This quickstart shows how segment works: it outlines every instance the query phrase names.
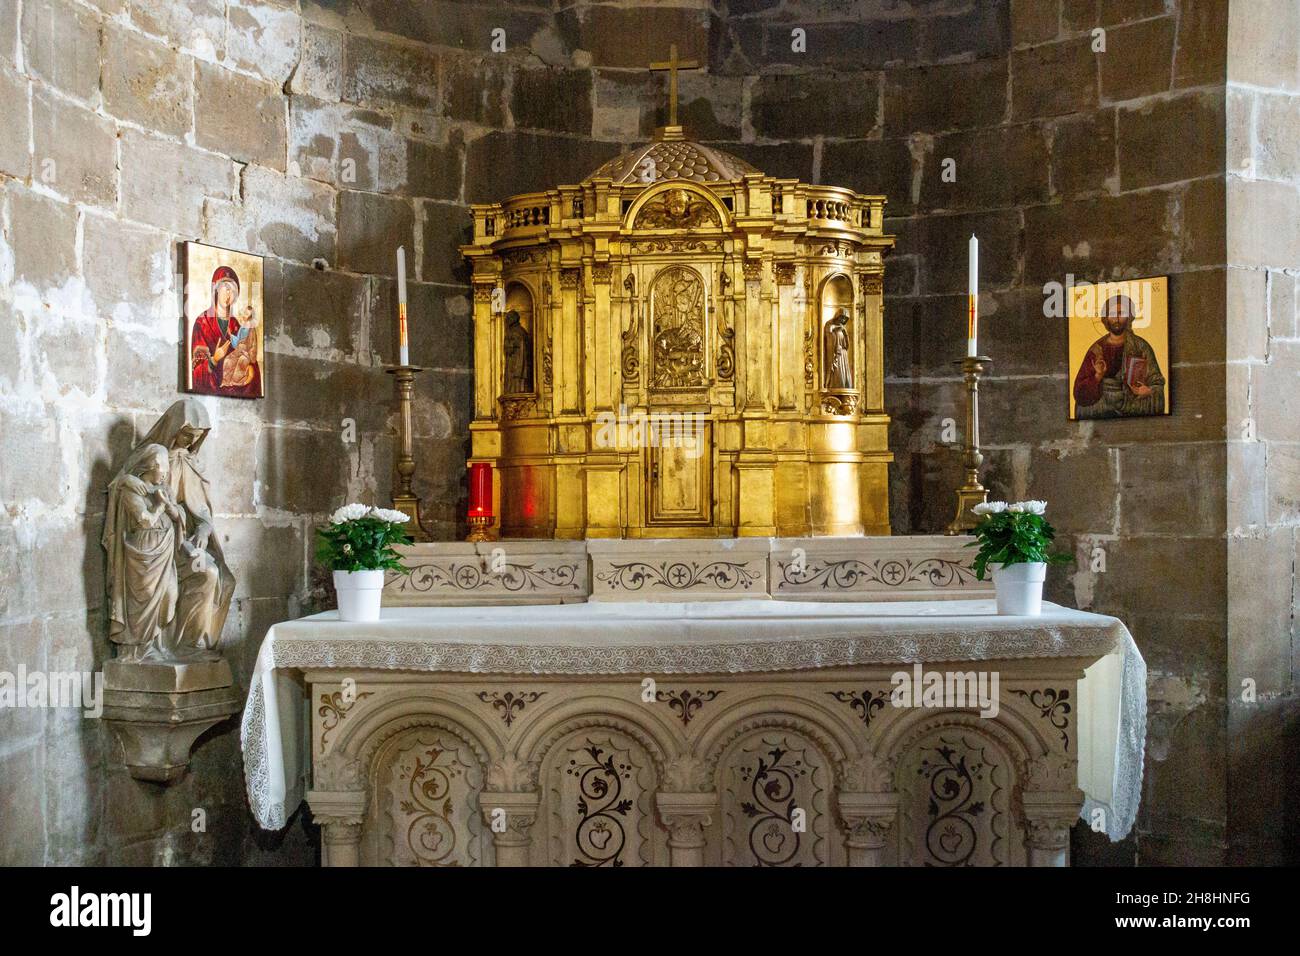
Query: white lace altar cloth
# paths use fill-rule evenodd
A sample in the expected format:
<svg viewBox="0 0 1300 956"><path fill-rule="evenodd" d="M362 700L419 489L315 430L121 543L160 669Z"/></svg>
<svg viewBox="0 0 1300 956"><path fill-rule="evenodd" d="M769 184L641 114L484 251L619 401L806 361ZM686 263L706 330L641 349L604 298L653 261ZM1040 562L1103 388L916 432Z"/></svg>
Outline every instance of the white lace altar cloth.
<svg viewBox="0 0 1300 956"><path fill-rule="evenodd" d="M298 672L307 669L387 669L424 672L503 674L639 675L777 672L887 663L901 664L1051 657L1097 657L1078 686L1079 786L1087 796L1081 816L1091 824L1096 807L1112 841L1124 838L1133 825L1139 801L1146 728L1146 665L1125 626L1120 620L1044 603L1041 617L997 616L993 600L849 603L743 600L681 603L585 603L539 606L385 608L378 623L343 623L333 611L274 625L262 642L240 726L247 791L253 814L263 829L282 829L303 800L310 758L308 706Z"/></svg>

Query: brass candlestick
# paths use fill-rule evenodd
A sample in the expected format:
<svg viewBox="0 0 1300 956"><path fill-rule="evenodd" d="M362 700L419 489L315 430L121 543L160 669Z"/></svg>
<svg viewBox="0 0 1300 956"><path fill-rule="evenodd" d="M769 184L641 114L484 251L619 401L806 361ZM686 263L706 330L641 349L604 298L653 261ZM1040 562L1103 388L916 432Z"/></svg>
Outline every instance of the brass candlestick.
<svg viewBox="0 0 1300 956"><path fill-rule="evenodd" d="M400 448L394 465L398 478L398 491L393 497L393 508L406 514L411 518L411 525L408 531L414 541L430 541L431 537L422 521L419 497L413 493L412 479L415 469L415 460L413 455L412 404L413 387L415 374L425 369L410 365L399 365L385 369L386 373L394 376L396 384L401 415L400 426Z"/></svg>
<svg viewBox="0 0 1300 956"><path fill-rule="evenodd" d="M492 540L490 530L494 521L493 516L468 516L468 523L471 530L466 539L467 542L484 542Z"/></svg>
<svg viewBox="0 0 1300 956"><path fill-rule="evenodd" d="M973 512L974 506L987 501L987 491L980 481L979 474L984 458L980 450L979 428L978 391L980 378L992 360L985 356L968 356L955 363L962 370L967 389L967 418L964 439L964 482L957 490L957 514L945 532L950 535L961 534L975 527L978 517Z"/></svg>

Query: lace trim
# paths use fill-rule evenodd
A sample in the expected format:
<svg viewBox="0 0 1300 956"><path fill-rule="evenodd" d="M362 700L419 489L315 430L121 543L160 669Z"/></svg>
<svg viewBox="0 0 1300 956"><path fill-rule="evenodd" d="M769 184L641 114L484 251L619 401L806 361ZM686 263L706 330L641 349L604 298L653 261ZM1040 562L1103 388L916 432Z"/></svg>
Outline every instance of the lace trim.
<svg viewBox="0 0 1300 956"><path fill-rule="evenodd" d="M250 682L249 696L241 721L241 739L247 795L253 816L264 829L281 830L287 825L286 807L272 801L265 715L265 705L261 675L257 672Z"/></svg>
<svg viewBox="0 0 1300 956"><path fill-rule="evenodd" d="M976 636L955 634L786 639L725 643L690 643L589 646L474 644L454 642L357 640L339 641L277 638L272 648L275 668L360 668L472 673L593 675L631 673L748 673L813 669L870 664L1055 657L1067 653L1065 635L1058 629L1032 631L982 631ZM1109 630L1071 631L1068 656L1102 655L1116 649L1116 636Z"/></svg>
<svg viewBox="0 0 1300 956"><path fill-rule="evenodd" d="M1079 818L1090 823L1093 810L1102 809L1106 823L1105 831L1112 842L1122 840L1129 834L1135 822L1141 797L1147 724L1146 665L1130 636L1124 635L1121 685L1121 712L1117 746L1118 750L1115 769L1116 778L1112 787L1113 806L1086 796Z"/></svg>

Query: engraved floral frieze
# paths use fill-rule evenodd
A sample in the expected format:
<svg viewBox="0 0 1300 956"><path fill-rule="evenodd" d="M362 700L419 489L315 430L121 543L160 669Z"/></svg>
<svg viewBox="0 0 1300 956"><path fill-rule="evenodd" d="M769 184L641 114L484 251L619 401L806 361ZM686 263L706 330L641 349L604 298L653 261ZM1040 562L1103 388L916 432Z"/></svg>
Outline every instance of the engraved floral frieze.
<svg viewBox="0 0 1300 956"><path fill-rule="evenodd" d="M474 793L481 787L480 775L473 757L461 742L442 732L421 730L414 733L404 746L394 751L387 774L386 807L382 828L385 843L390 845L394 864L437 867L475 865L480 862L479 845L481 822L470 810Z"/></svg>
<svg viewBox="0 0 1300 956"><path fill-rule="evenodd" d="M917 560L901 557L865 561L856 559L799 561L777 561L780 577L777 588L794 587L799 588L818 587L825 590L849 590L875 585L893 589L914 586L933 588L948 588L974 585L978 581L972 569L960 561L933 557Z"/></svg>
<svg viewBox="0 0 1300 956"><path fill-rule="evenodd" d="M696 588L711 588L719 590L748 590L763 577L761 573L749 569L745 563L726 561L699 562L693 561L666 561L653 565L642 560L623 563L612 563L608 570L599 571L595 577L611 590L638 591L646 587L661 587L684 591Z"/></svg>
<svg viewBox="0 0 1300 956"><path fill-rule="evenodd" d="M454 561L408 564L404 571L390 574L387 587L397 593L427 593L443 589L464 592L495 590L522 592L561 590L581 593L582 587L578 564L547 564L538 562L523 564L505 561L498 570L483 567L478 561Z"/></svg>
<svg viewBox="0 0 1300 956"><path fill-rule="evenodd" d="M831 863L827 829L830 818L826 808L828 774L822 756L798 735L778 732L756 734L731 753L723 774L722 801L724 824L724 858L729 864L767 867L825 865Z"/></svg>

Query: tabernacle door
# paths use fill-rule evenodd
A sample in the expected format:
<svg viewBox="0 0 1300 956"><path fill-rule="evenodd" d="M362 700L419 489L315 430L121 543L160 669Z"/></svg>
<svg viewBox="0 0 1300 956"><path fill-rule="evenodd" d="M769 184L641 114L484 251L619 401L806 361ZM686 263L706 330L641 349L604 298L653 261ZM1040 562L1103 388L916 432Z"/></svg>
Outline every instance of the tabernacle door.
<svg viewBox="0 0 1300 956"><path fill-rule="evenodd" d="M671 526L695 526L711 524L713 507L711 427L705 422L697 423L688 428L683 427L683 421L693 421L693 415L665 418L672 425L666 425L656 440L651 440L645 450L647 474L647 497L646 508L647 524L663 528Z"/></svg>

